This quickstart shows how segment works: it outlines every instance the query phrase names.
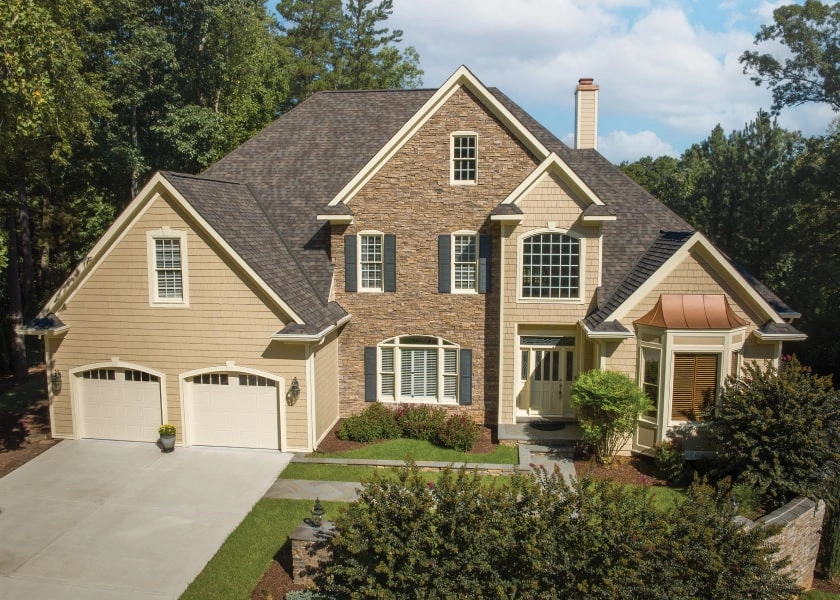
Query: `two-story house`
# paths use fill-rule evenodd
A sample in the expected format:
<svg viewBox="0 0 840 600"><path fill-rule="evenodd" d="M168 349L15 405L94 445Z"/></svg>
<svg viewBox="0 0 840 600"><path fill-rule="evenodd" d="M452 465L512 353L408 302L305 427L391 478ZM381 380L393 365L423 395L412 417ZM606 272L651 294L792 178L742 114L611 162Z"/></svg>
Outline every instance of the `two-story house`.
<svg viewBox="0 0 840 600"><path fill-rule="evenodd" d="M778 361L782 342L805 337L789 323L799 316L765 287L740 270L704 237L596 152L597 86L583 78L576 87L576 145L570 149L497 89L487 88L463 66L438 89L317 93L198 176L161 172L152 178L25 331L45 338L54 437L154 441L161 421L178 425L180 443L311 451L341 416L362 411L367 402L432 404L469 413L478 423L510 424L529 419L575 420L569 390L578 373L595 368L619 370L636 379L655 401L656 410L641 419L633 448L645 452L674 428L695 422L715 397L726 376L748 360Z"/></svg>

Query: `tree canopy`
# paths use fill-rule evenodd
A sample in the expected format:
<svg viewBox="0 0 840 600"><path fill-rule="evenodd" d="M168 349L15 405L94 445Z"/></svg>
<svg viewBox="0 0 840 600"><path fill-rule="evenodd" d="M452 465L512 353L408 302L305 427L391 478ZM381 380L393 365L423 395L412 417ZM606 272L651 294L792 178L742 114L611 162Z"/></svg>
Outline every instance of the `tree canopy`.
<svg viewBox="0 0 840 600"><path fill-rule="evenodd" d="M774 10L774 24L763 25L755 37L756 44L772 41L785 46L790 56L780 57L769 52L745 51L740 58L745 73L753 74L751 78L757 85L767 84L773 92L773 110L777 111L786 106L795 106L809 102L828 103L834 111L840 111L840 20L840 3L824 4L817 0L806 0L803 5L793 4L780 7Z"/></svg>

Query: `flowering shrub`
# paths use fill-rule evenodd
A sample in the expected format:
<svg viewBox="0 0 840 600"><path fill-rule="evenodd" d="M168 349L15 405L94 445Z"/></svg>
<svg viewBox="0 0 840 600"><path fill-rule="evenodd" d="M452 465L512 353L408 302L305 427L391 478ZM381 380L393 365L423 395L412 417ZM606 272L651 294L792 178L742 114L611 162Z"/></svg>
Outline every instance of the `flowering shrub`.
<svg viewBox="0 0 840 600"><path fill-rule="evenodd" d="M163 437L176 436L176 426L169 424L163 424L158 428L159 436Z"/></svg>
<svg viewBox="0 0 840 600"><path fill-rule="evenodd" d="M471 450L474 444L478 441L481 431L480 427L466 414L462 413L458 413L449 417L439 432L439 442L441 446L464 452Z"/></svg>

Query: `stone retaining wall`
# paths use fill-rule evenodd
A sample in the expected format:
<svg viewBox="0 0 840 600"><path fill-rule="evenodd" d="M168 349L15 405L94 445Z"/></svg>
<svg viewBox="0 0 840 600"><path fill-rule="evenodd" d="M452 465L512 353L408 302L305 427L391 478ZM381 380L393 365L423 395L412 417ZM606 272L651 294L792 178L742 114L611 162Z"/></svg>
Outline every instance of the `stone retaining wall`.
<svg viewBox="0 0 840 600"><path fill-rule="evenodd" d="M748 527L764 525L779 525L783 527L782 531L768 539L779 546L777 558L788 557L791 562L787 569L793 576L797 584L805 589L812 587L814 573L820 542L823 520L825 513L825 503L821 500L817 502L806 498L797 498L755 522L743 519Z"/></svg>

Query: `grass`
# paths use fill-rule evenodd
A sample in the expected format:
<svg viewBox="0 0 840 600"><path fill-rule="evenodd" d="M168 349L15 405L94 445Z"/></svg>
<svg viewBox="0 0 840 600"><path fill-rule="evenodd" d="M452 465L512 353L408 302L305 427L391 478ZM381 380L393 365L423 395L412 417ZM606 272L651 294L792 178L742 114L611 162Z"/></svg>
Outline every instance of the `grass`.
<svg viewBox="0 0 840 600"><path fill-rule="evenodd" d="M311 463L290 463L278 477L282 479L332 481L355 482L368 482L377 472L382 477L397 481L397 470L393 468L383 468L349 465L335 465ZM426 471L422 474L428 481L437 482L441 475L441 470ZM511 477L503 475L495 476L487 475L488 483L495 480L499 485L508 481Z"/></svg>
<svg viewBox="0 0 840 600"><path fill-rule="evenodd" d="M227 600L247 600L275 554L286 541L289 535L311 512L312 500L289 500L261 499L233 532L182 595L180 600L201 600L209 598L223 598ZM334 519L343 503L323 502L327 519Z"/></svg>
<svg viewBox="0 0 840 600"><path fill-rule="evenodd" d="M799 598L803 600L840 600L840 594L826 592L814 590L810 590L800 595Z"/></svg>
<svg viewBox="0 0 840 600"><path fill-rule="evenodd" d="M315 453L314 456L332 458L349 458L391 460L404 460L409 457L417 461L460 462L502 464L518 464L518 449L514 446L497 446L493 452L480 454L464 452L442 448L426 441L399 438L367 445L358 449L337 453Z"/></svg>

